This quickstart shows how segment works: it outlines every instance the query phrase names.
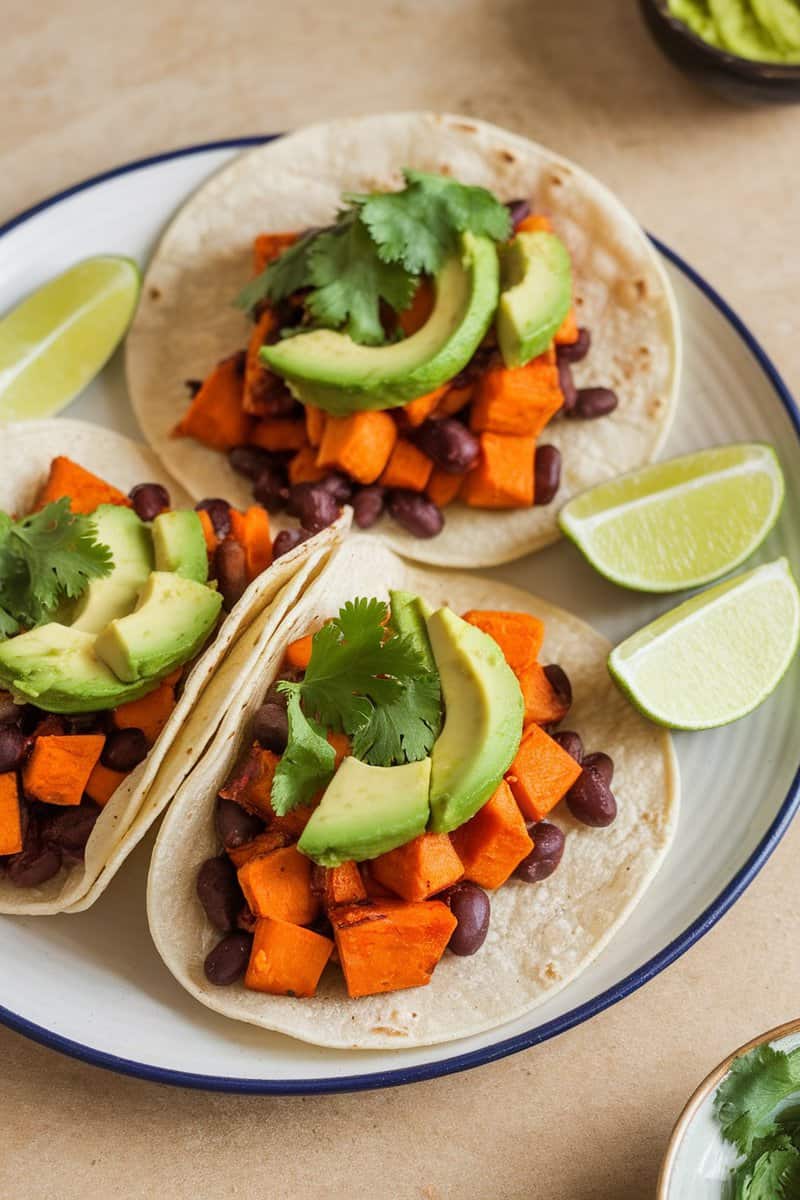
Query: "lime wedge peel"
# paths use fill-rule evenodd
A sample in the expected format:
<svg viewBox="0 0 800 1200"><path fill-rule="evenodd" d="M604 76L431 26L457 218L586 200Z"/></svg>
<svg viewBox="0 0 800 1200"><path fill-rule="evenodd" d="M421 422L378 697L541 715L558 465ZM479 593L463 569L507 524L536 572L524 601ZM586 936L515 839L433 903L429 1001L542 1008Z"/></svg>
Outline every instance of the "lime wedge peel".
<svg viewBox="0 0 800 1200"><path fill-rule="evenodd" d="M750 713L772 693L788 670L800 642L800 594L786 558L780 558L699 594L666 613L621 643L609 656L608 665L612 677L638 710L654 722L674 729L699 730L728 724Z"/></svg>
<svg viewBox="0 0 800 1200"><path fill-rule="evenodd" d="M604 577L628 589L651 592L669 592L695 587L714 581L743 563L755 551L773 527L781 509L785 488L781 467L772 446L762 443L736 443L704 450L648 466L599 485L575 497L561 510L560 528Z"/></svg>
<svg viewBox="0 0 800 1200"><path fill-rule="evenodd" d="M113 256L100 256L83 260L38 288L0 320L0 420L23 420L53 416L67 406L101 370L125 334L137 304L141 281L138 265L131 259Z"/></svg>

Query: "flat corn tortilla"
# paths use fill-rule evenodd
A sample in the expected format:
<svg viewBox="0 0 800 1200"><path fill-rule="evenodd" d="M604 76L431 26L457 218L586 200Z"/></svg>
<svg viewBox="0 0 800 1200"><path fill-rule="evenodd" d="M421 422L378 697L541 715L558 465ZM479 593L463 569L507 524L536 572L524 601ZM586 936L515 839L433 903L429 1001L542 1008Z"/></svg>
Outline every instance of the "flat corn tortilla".
<svg viewBox="0 0 800 1200"><path fill-rule="evenodd" d="M62 869L55 877L36 887L18 888L0 871L0 914L40 915L83 910L93 903L166 805L211 740L255 642L260 647L269 637L274 625L299 598L306 583L311 581L349 525L349 511L337 524L280 559L251 584L238 604L224 619L213 640L186 677L180 699L145 760L123 781L103 808L86 845L84 862ZM64 454L126 492L139 482L158 482L167 487L174 507L191 506L191 500L166 472L150 449L111 432L86 423L51 419L0 426L0 511L22 514L31 509L54 456ZM280 604L281 592L288 584L290 589L284 604Z"/></svg>
<svg viewBox="0 0 800 1200"><path fill-rule="evenodd" d="M554 419L541 438L563 452L562 481L556 500L548 506L502 511L475 509L456 503L446 507L443 533L430 540L413 538L387 517L363 536L384 538L398 553L420 562L459 567L491 566L515 559L558 540L557 510L579 491L655 459L666 437L677 400L681 355L677 306L661 260L636 221L615 196L588 173L548 149L492 125L467 118L430 113L406 113L335 121L310 127L244 154L219 172L188 201L167 230L149 266L137 315L126 342L126 370L132 403L145 437L172 472L194 496L221 494L242 506L250 494L250 483L231 470L226 457L189 438L172 438L171 431L190 403L184 380L205 376L219 360L246 345L252 325L231 302L252 275L252 241L259 232L283 232L323 225L333 220L343 192L400 188L403 167L448 174L463 182L488 187L502 199L529 198L537 212L548 214L572 254L578 321L593 333L589 357L573 369L578 386L603 385L616 389L620 405L610 417L592 421Z"/></svg>
<svg viewBox="0 0 800 1200"><path fill-rule="evenodd" d="M172 974L197 999L218 1013L330 1048L382 1049L420 1046L470 1036L513 1020L550 998L591 963L630 914L665 857L677 822L679 799L678 769L669 734L642 719L612 684L605 665L610 643L579 619L522 590L479 577L414 567L383 548L350 541L339 550L283 626L252 674L242 677L242 686L203 761L186 780L167 814L153 853L148 883L148 917L155 944ZM241 983L221 988L207 983L203 961L220 937L208 921L196 895L197 870L204 860L220 851L214 824L216 794L251 740L251 721L282 661L287 643L315 628L356 595L387 597L390 587L414 591L433 605L449 604L458 613L471 608L505 609L529 612L545 620L546 634L541 660L561 663L572 681L575 701L567 722L582 735L587 751L603 749L614 758L619 817L608 829L591 829L573 819L563 802L549 817L566 832L564 860L551 878L535 886L512 880L491 894L492 914L488 939L473 958L444 955L427 987L350 1000L339 967L328 964L314 999L294 999L247 991Z"/></svg>

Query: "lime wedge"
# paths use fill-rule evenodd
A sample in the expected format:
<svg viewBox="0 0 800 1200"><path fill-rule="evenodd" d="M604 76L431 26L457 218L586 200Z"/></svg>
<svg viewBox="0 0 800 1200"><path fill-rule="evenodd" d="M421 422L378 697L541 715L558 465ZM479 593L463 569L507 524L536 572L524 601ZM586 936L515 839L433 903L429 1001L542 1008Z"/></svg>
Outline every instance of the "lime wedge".
<svg viewBox="0 0 800 1200"><path fill-rule="evenodd" d="M136 306L140 285L139 266L128 258L102 256L84 260L42 286L0 320L0 420L16 420L49 417L61 411L99 372L124 335Z"/></svg>
<svg viewBox="0 0 800 1200"><path fill-rule="evenodd" d="M770 446L757 442L716 447L646 467L588 490L565 505L559 517L561 528L600 573L622 586L640 591L667 592L693 587L713 581L742 563L761 543L776 521L784 496L784 482L778 459Z"/></svg>
<svg viewBox="0 0 800 1200"><path fill-rule="evenodd" d="M800 635L800 595L786 559L781 558L697 595L653 621L619 645L608 658L611 675L633 703L647 718L671 728L697 730L727 724L749 713L770 695L782 678L796 652Z"/></svg>

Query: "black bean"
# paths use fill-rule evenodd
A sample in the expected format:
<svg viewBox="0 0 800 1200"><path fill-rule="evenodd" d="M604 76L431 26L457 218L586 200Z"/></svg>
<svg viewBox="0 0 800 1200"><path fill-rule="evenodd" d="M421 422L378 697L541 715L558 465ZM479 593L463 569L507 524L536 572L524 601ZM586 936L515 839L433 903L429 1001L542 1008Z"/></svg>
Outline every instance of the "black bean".
<svg viewBox="0 0 800 1200"><path fill-rule="evenodd" d="M577 732L566 730L553 733L553 738L576 762L580 764L584 761L583 756L583 744L580 736Z"/></svg>
<svg viewBox="0 0 800 1200"><path fill-rule="evenodd" d="M247 588L247 577L246 554L244 547L238 542L227 537L217 547L214 558L217 583L227 610L231 610Z"/></svg>
<svg viewBox="0 0 800 1200"><path fill-rule="evenodd" d="M253 735L264 748L272 751L277 754L281 754L285 751L288 740L288 724L286 706L278 703L266 702L256 711L253 721Z"/></svg>
<svg viewBox="0 0 800 1200"><path fill-rule="evenodd" d="M8 877L15 886L23 888L39 886L57 874L62 865L61 856L58 849L37 843L28 850L24 850L6 861Z"/></svg>
<svg viewBox="0 0 800 1200"><path fill-rule="evenodd" d="M352 496L353 490L353 484L346 476L338 472L332 472L319 481L319 486L323 488L331 494L340 506L341 505L349 502Z"/></svg>
<svg viewBox="0 0 800 1200"><path fill-rule="evenodd" d="M294 415L298 403L287 387L282 384L276 385L275 377L270 377L266 372L263 376L264 386L258 390L258 396L260 403L260 411L263 416L274 418Z"/></svg>
<svg viewBox="0 0 800 1200"><path fill-rule="evenodd" d="M438 506L421 494L407 490L395 490L389 494L387 507L389 515L412 535L419 538L428 538L436 536L444 526L444 516Z"/></svg>
<svg viewBox="0 0 800 1200"><path fill-rule="evenodd" d="M273 561L274 561L291 551L310 537L310 533L302 529L286 529L280 531L276 536L273 543Z"/></svg>
<svg viewBox="0 0 800 1200"><path fill-rule="evenodd" d="M216 535L220 539L225 539L231 532L231 513L230 506L227 501L221 498L207 498L202 500L195 505L196 511L207 511Z"/></svg>
<svg viewBox="0 0 800 1200"><path fill-rule="evenodd" d="M534 842L534 848L522 861L514 871L514 877L528 883L536 883L548 878L557 868L563 856L565 841L564 833L555 825L549 822L543 821L528 824L528 831Z"/></svg>
<svg viewBox="0 0 800 1200"><path fill-rule="evenodd" d="M571 413L574 409L577 402L577 390L569 363L562 360L558 360L558 370L559 384L563 397L563 406L561 411L565 414Z"/></svg>
<svg viewBox="0 0 800 1200"><path fill-rule="evenodd" d="M606 784L610 787L613 780L614 772L614 764L612 758L607 754L603 752L592 752L583 758L583 765L594 767L600 774L603 778Z"/></svg>
<svg viewBox="0 0 800 1200"><path fill-rule="evenodd" d="M573 363L583 360L589 352L591 341L591 334L589 329L585 327L580 327L577 340L573 344L560 345L556 346L558 360Z"/></svg>
<svg viewBox="0 0 800 1200"><path fill-rule="evenodd" d="M244 445L232 448L228 454L228 459L233 469L238 473L254 481L257 480L263 470L272 465L273 461L269 452L259 447Z"/></svg>
<svg viewBox="0 0 800 1200"><path fill-rule="evenodd" d="M75 862L82 861L87 842L101 811L100 807L93 803L83 803L48 816L41 824L41 839L43 844L60 852L64 860Z"/></svg>
<svg viewBox="0 0 800 1200"><path fill-rule="evenodd" d="M23 707L15 703L9 693L0 691L0 726L15 724L22 718L24 711Z"/></svg>
<svg viewBox="0 0 800 1200"><path fill-rule="evenodd" d="M146 758L149 751L148 741L142 730L134 727L114 730L107 735L101 756L101 762L112 770L124 772L130 771Z"/></svg>
<svg viewBox="0 0 800 1200"><path fill-rule="evenodd" d="M20 729L14 725L1 725L0 730L0 773L12 771L19 766L23 758L27 743L27 739Z"/></svg>
<svg viewBox="0 0 800 1200"><path fill-rule="evenodd" d="M171 503L169 493L163 485L151 482L136 485L128 494L138 517L143 521L151 521L162 512L169 509Z"/></svg>
<svg viewBox="0 0 800 1200"><path fill-rule="evenodd" d="M611 389L604 387L590 387L578 389L576 405L569 416L580 419L595 419L608 415L618 406L618 399L616 393Z"/></svg>
<svg viewBox="0 0 800 1200"><path fill-rule="evenodd" d="M462 881L443 892L439 898L445 901L449 906L458 923L451 936L448 945L449 949L458 956L469 956L477 952L485 940L489 928L491 909L490 901L483 889L470 881Z"/></svg>
<svg viewBox="0 0 800 1200"><path fill-rule="evenodd" d="M476 463L480 453L480 444L478 438L457 419L452 417L439 420L427 420L412 434L412 441L446 473L461 474L467 471Z"/></svg>
<svg viewBox="0 0 800 1200"><path fill-rule="evenodd" d="M340 509L335 497L322 483L299 483L290 488L287 509L290 513L300 518L302 527L312 533L318 532L330 525L337 519Z"/></svg>
<svg viewBox="0 0 800 1200"><path fill-rule="evenodd" d="M228 986L240 978L246 971L252 946L252 935L244 931L239 931L227 934L205 958L204 971L208 981L217 986Z"/></svg>
<svg viewBox="0 0 800 1200"><path fill-rule="evenodd" d="M505 203L510 215L513 228L515 231L524 219L530 215L531 211L531 205L529 201L525 199L516 199Z"/></svg>
<svg viewBox="0 0 800 1200"><path fill-rule="evenodd" d="M572 703L572 689L570 681L566 673L560 665L556 664L545 665L543 670L561 705L568 709Z"/></svg>
<svg viewBox="0 0 800 1200"><path fill-rule="evenodd" d="M549 504L554 498L560 485L561 471L561 455L559 450L551 444L543 444L536 447L534 461L534 503L538 506Z"/></svg>
<svg viewBox="0 0 800 1200"><path fill-rule="evenodd" d="M384 508L384 489L377 485L361 488L353 498L352 503L355 523L359 528L366 529L374 525L382 515Z"/></svg>
<svg viewBox="0 0 800 1200"><path fill-rule="evenodd" d="M596 827L604 827L609 825L615 820L617 813L617 806L615 798L601 772L594 766L584 766L580 775L566 795L566 802L571 812L576 819L589 826Z"/></svg>
<svg viewBox="0 0 800 1200"><path fill-rule="evenodd" d="M225 854L205 860L198 872L196 884L197 895L211 924L221 932L227 932L236 928L238 916L244 901L234 865Z"/></svg>
<svg viewBox="0 0 800 1200"><path fill-rule="evenodd" d="M262 466L254 483L253 494L255 500L271 513L281 512L286 506L289 496L288 476L285 466L273 462Z"/></svg>
<svg viewBox="0 0 800 1200"><path fill-rule="evenodd" d="M265 824L259 817L247 811L235 801L219 797L216 805L215 822L217 834L226 850L232 850L253 840L264 830Z"/></svg>

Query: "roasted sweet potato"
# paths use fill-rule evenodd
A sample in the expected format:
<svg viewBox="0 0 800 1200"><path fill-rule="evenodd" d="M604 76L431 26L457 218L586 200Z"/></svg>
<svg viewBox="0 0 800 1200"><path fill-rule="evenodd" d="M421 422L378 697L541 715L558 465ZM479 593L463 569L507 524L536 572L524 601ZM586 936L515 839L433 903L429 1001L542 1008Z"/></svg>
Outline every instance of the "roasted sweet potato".
<svg viewBox="0 0 800 1200"><path fill-rule="evenodd" d="M191 437L216 450L226 451L249 441L253 420L243 409L244 385L243 356L236 354L219 363L204 381L188 409L173 431L173 436L184 436Z"/></svg>
<svg viewBox="0 0 800 1200"><path fill-rule="evenodd" d="M208 512L205 510L198 510L197 514L200 520L206 545L208 555L212 556L215 552L219 544L219 540Z"/></svg>
<svg viewBox="0 0 800 1200"><path fill-rule="evenodd" d="M281 255L283 251L296 242L298 234L292 233L260 233L253 241L253 275L259 275L267 266Z"/></svg>
<svg viewBox="0 0 800 1200"><path fill-rule="evenodd" d="M157 740L176 704L176 700L173 686L166 681L162 681L156 689L139 699L122 704L112 712L112 720L117 729L137 728L142 730L151 746Z"/></svg>
<svg viewBox="0 0 800 1200"><path fill-rule="evenodd" d="M270 800L273 777L279 758L272 751L262 748L259 743L254 743L245 758L237 766L229 779L219 793L221 797L237 802L244 808L271 824L275 817Z"/></svg>
<svg viewBox="0 0 800 1200"><path fill-rule="evenodd" d="M398 323L406 337L410 337L426 324L432 312L435 300L435 295L432 283L427 277L422 277L418 284L411 303L408 308L397 314Z"/></svg>
<svg viewBox="0 0 800 1200"><path fill-rule="evenodd" d="M16 773L11 771L0 774L0 856L11 855L21 852L23 845L22 821Z"/></svg>
<svg viewBox="0 0 800 1200"><path fill-rule="evenodd" d="M316 447L320 445L324 432L327 418L327 414L322 410L310 405L305 405L305 421L307 437L311 446Z"/></svg>
<svg viewBox="0 0 800 1200"><path fill-rule="evenodd" d="M434 468L427 483L425 491L428 496L438 507L442 508L455 500L459 495L465 476L464 474L453 474L438 468Z"/></svg>
<svg viewBox="0 0 800 1200"><path fill-rule="evenodd" d="M448 386L444 385L431 392L418 397L404 406L402 410L408 423L413 427L420 425L435 411L448 390Z"/></svg>
<svg viewBox="0 0 800 1200"><path fill-rule="evenodd" d="M463 864L465 877L487 889L497 889L507 880L517 866L533 848L533 842L528 834L524 819L507 783L503 781L487 803L467 822L450 835L457 853Z"/></svg>
<svg viewBox="0 0 800 1200"><path fill-rule="evenodd" d="M270 414L270 398L273 392L284 387L282 380L267 369L260 361L259 354L261 348L278 325L277 317L271 308L264 308L253 326L247 346L242 404L244 412L256 417L264 417Z"/></svg>
<svg viewBox="0 0 800 1200"><path fill-rule="evenodd" d="M510 667L518 677L529 667L535 664L544 639L544 622L529 613L510 611L470 610L463 614L463 619L482 630L495 640L500 647Z"/></svg>
<svg viewBox="0 0 800 1200"><path fill-rule="evenodd" d="M481 453L478 463L465 477L460 495L469 506L493 509L531 507L534 499L534 469L535 439L531 437L510 436L492 433L482 433L480 437Z"/></svg>
<svg viewBox="0 0 800 1200"><path fill-rule="evenodd" d="M227 854L237 869L243 866L253 858L260 857L289 844L291 840L288 835L278 830L268 829L249 842L228 850Z"/></svg>
<svg viewBox="0 0 800 1200"><path fill-rule="evenodd" d="M250 909L259 917L269 917L299 925L311 924L319 912L319 899L311 890L311 862L292 845L249 859L237 872L240 885Z"/></svg>
<svg viewBox="0 0 800 1200"><path fill-rule="evenodd" d="M552 222L549 217L541 214L530 214L521 221L517 228L517 232L553 232L553 227Z"/></svg>
<svg viewBox="0 0 800 1200"><path fill-rule="evenodd" d="M314 995L320 978L334 948L334 944L329 938L298 925L268 917L257 920L251 954L244 982L246 988L266 993L296 997L310 997Z"/></svg>
<svg viewBox="0 0 800 1200"><path fill-rule="evenodd" d="M317 448L313 445L307 445L298 451L289 463L288 471L290 484L294 485L307 482L312 483L317 482L325 477L328 473L327 469L317 465Z"/></svg>
<svg viewBox="0 0 800 1200"><path fill-rule="evenodd" d="M520 368L497 366L486 371L477 383L470 415L470 424L472 431L537 438L548 422L564 405L554 353L546 352Z"/></svg>
<svg viewBox="0 0 800 1200"><path fill-rule="evenodd" d="M356 903L366 899L367 893L358 866L355 862L346 862L334 868L315 868L321 877L320 885L317 889L322 898L323 904L326 910L338 905Z"/></svg>
<svg viewBox="0 0 800 1200"><path fill-rule="evenodd" d="M406 901L422 901L440 892L463 877L464 868L447 834L425 833L415 838L407 844L373 859L371 865L372 876L380 883Z"/></svg>
<svg viewBox="0 0 800 1200"><path fill-rule="evenodd" d="M450 386L439 402L436 409L437 415L446 416L453 415L462 410L473 399L474 388L472 384Z"/></svg>
<svg viewBox="0 0 800 1200"><path fill-rule="evenodd" d="M386 466L397 438L397 428L391 416L386 411L366 411L352 414L346 417L328 417L318 452L317 462L320 467L342 471L357 482L363 484L374 483Z"/></svg>
<svg viewBox="0 0 800 1200"><path fill-rule="evenodd" d="M449 908L440 901L408 902L388 899L367 901L359 904L341 906L331 910L330 917L348 992L351 998L427 985L457 923Z"/></svg>
<svg viewBox="0 0 800 1200"><path fill-rule="evenodd" d="M579 330L575 310L572 306L564 320L555 335L554 340L556 345L567 345L572 344L578 340Z"/></svg>
<svg viewBox="0 0 800 1200"><path fill-rule="evenodd" d="M84 791L95 803L102 807L110 800L114 793L127 776L125 772L116 771L105 766L102 762L98 761L95 765L86 784Z"/></svg>
<svg viewBox="0 0 800 1200"><path fill-rule="evenodd" d="M105 741L104 735L82 734L78 735L52 735L38 737L23 770L23 782L26 795L49 804L69 806L80 804L89 778L100 757Z"/></svg>
<svg viewBox="0 0 800 1200"><path fill-rule="evenodd" d="M231 508L231 536L242 545L245 551L248 583L252 581L268 567L272 560L272 541L270 529L269 515L261 505L252 505L243 513Z"/></svg>
<svg viewBox="0 0 800 1200"><path fill-rule="evenodd" d="M531 724L525 730L518 752L505 777L519 808L527 820L538 821L544 819L563 797L581 773L581 766L552 738L536 724Z"/></svg>
<svg viewBox="0 0 800 1200"><path fill-rule="evenodd" d="M276 417L260 420L254 425L249 437L250 443L272 452L285 451L297 451L307 444L305 420L288 417Z"/></svg>
<svg viewBox="0 0 800 1200"><path fill-rule="evenodd" d="M547 677L542 666L537 663L532 663L524 668L518 675L525 706L524 725L535 723L540 725L555 724L563 720L569 710L569 703L560 698Z"/></svg>
<svg viewBox="0 0 800 1200"><path fill-rule="evenodd" d="M335 754L335 767L337 770L343 759L351 754L351 741L347 734L332 731L328 731L326 735L327 742L334 748Z"/></svg>
<svg viewBox="0 0 800 1200"><path fill-rule="evenodd" d="M381 486L392 489L405 489L415 491L424 491L428 483L433 467L433 462L426 454L404 438L399 438L393 449L388 462L379 479Z"/></svg>
<svg viewBox="0 0 800 1200"><path fill-rule="evenodd" d="M57 456L52 460L47 481L39 493L33 511L38 511L49 503L64 497L70 497L70 508L73 513L91 514L100 504L111 504L131 507L131 502L125 494L65 456Z"/></svg>
<svg viewBox="0 0 800 1200"><path fill-rule="evenodd" d="M291 643L287 646L285 654L285 660L288 666L300 670L306 670L310 662L312 651L313 635L306 635Z"/></svg>

